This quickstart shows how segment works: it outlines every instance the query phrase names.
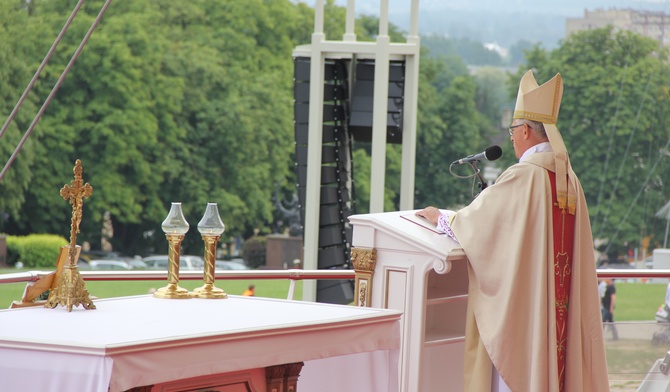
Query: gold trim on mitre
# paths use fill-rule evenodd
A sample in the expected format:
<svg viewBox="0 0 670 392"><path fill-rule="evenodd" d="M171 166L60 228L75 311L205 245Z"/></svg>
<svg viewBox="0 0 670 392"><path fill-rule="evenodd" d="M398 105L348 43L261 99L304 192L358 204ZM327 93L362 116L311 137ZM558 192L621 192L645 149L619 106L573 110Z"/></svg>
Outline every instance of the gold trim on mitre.
<svg viewBox="0 0 670 392"><path fill-rule="evenodd" d="M551 79L542 85L538 85L531 70L525 73L520 82L513 118L518 119L524 119L541 122L545 125L545 130L555 156L556 188L558 203L560 209L567 209L570 214L575 214L576 208L576 178L571 168L566 146L559 131L555 125L557 120L563 93L563 83L561 75L557 74Z"/></svg>

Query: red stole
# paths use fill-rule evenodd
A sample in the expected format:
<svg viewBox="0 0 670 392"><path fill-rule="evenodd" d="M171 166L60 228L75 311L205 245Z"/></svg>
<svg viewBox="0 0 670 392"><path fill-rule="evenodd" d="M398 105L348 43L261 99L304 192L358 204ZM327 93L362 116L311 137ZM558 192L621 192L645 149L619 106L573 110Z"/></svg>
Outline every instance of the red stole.
<svg viewBox="0 0 670 392"><path fill-rule="evenodd" d="M568 213L567 209L559 209L556 193L556 174L548 170L552 191L552 209L553 239L554 247L553 251L554 257L555 303L557 352L559 391L563 392L565 388L565 373L567 338L567 324L573 253L575 216Z"/></svg>

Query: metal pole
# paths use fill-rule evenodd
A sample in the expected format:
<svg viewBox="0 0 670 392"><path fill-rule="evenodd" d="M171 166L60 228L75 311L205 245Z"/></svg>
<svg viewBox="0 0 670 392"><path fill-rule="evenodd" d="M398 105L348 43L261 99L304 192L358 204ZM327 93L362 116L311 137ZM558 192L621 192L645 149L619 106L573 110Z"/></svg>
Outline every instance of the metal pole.
<svg viewBox="0 0 670 392"><path fill-rule="evenodd" d="M407 39L407 43L416 46L412 54L405 56L405 69L403 129L402 142L402 158L400 192L400 210L409 210L414 209L414 196L415 180L417 121L419 69L420 39L418 33L418 0L413 0L411 6L410 33Z"/></svg>
<svg viewBox="0 0 670 392"><path fill-rule="evenodd" d="M346 10L346 18L345 33L343 36L343 41L348 42L356 42L356 35L354 31L355 29L355 0L348 0Z"/></svg>
<svg viewBox="0 0 670 392"><path fill-rule="evenodd" d="M387 130L388 102L389 66L390 58L390 39L388 35L388 0L382 0L380 6L379 32L377 38L374 76L372 140L371 157L370 202L369 213L375 213L384 212L385 174Z"/></svg>
<svg viewBox="0 0 670 392"><path fill-rule="evenodd" d="M308 136L307 169L305 204L304 242L304 269L318 269L318 254L321 178L323 130L323 106L325 59L322 48L325 37L323 32L324 18L324 5L323 0L317 0L315 10L315 31L312 35L310 69L310 94ZM310 281L303 285L303 301L316 301L316 282Z"/></svg>

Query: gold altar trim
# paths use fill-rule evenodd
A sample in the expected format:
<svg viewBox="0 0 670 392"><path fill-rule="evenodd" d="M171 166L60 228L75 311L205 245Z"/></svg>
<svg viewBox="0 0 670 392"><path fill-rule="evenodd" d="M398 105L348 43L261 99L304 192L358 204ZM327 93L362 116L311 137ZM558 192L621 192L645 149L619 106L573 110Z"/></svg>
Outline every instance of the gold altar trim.
<svg viewBox="0 0 670 392"><path fill-rule="evenodd" d="M297 385L299 376L305 362L298 362L296 363L291 363L266 367L267 392L297 392Z"/></svg>
<svg viewBox="0 0 670 392"><path fill-rule="evenodd" d="M351 248L351 263L354 267L355 273L355 305L361 307L370 307L371 305L372 284L374 272L377 260L376 249L360 248Z"/></svg>

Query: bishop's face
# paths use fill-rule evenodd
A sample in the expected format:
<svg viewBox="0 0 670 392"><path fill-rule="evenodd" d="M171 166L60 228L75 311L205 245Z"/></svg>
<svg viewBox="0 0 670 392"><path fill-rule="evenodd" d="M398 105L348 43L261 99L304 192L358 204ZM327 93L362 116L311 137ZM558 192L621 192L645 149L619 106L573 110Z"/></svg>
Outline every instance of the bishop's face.
<svg viewBox="0 0 670 392"><path fill-rule="evenodd" d="M508 131L510 135L510 141L512 142L516 157L520 159L522 155L525 150L523 143L524 139L523 135L527 132L527 125L521 122L521 120L515 119L512 124L509 128Z"/></svg>

